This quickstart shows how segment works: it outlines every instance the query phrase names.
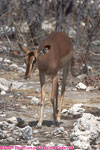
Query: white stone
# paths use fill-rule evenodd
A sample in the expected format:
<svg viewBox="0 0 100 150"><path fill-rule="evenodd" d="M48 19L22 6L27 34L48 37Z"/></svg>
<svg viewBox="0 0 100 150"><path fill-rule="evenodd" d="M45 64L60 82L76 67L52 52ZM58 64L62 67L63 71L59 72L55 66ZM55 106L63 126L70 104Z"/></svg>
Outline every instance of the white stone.
<svg viewBox="0 0 100 150"><path fill-rule="evenodd" d="M84 26L85 26L85 22L81 22L81 25Z"/></svg>
<svg viewBox="0 0 100 150"><path fill-rule="evenodd" d="M17 71L21 73L22 72L24 72L25 74L26 71L27 70L21 67L19 67L18 66Z"/></svg>
<svg viewBox="0 0 100 150"><path fill-rule="evenodd" d="M63 133L65 131L64 127L60 127L58 128L57 128L54 130L52 132L53 135L57 135Z"/></svg>
<svg viewBox="0 0 100 150"><path fill-rule="evenodd" d="M100 46L100 40L96 40L91 42L93 43L91 44L98 45Z"/></svg>
<svg viewBox="0 0 100 150"><path fill-rule="evenodd" d="M69 33L69 37L72 38L76 38L76 31L71 27L70 26Z"/></svg>
<svg viewBox="0 0 100 150"><path fill-rule="evenodd" d="M8 91L9 88L8 87L1 84L0 85L0 89L6 91Z"/></svg>
<svg viewBox="0 0 100 150"><path fill-rule="evenodd" d="M8 59L4 59L4 62L6 63L10 63L12 62Z"/></svg>
<svg viewBox="0 0 100 150"><path fill-rule="evenodd" d="M5 91L1 91L0 95L1 93L1 95L5 95L7 93Z"/></svg>
<svg viewBox="0 0 100 150"><path fill-rule="evenodd" d="M18 89L22 87L23 87L24 83L16 81L12 81L12 89Z"/></svg>
<svg viewBox="0 0 100 150"><path fill-rule="evenodd" d="M63 109L61 113L67 113L69 111L67 109Z"/></svg>
<svg viewBox="0 0 100 150"><path fill-rule="evenodd" d="M11 63L11 61L10 60L5 58L4 61L6 63ZM3 61L3 58L0 57L0 62Z"/></svg>
<svg viewBox="0 0 100 150"><path fill-rule="evenodd" d="M17 65L13 63L13 65L12 63L9 67L12 69L15 69L19 67Z"/></svg>
<svg viewBox="0 0 100 150"><path fill-rule="evenodd" d="M35 97L32 97L31 102L31 104L39 104L40 101L41 100Z"/></svg>
<svg viewBox="0 0 100 150"><path fill-rule="evenodd" d="M72 107L68 110L68 114L75 115L73 116L78 115L82 115L85 111L85 109L80 107L84 105L82 104L74 104L73 107Z"/></svg>
<svg viewBox="0 0 100 150"><path fill-rule="evenodd" d="M32 128L29 126L24 127L22 130L21 128L23 138L28 140L32 139Z"/></svg>
<svg viewBox="0 0 100 150"><path fill-rule="evenodd" d="M9 36L13 34L15 34L16 30L15 27L11 27L3 25L3 26L0 27L0 29L1 35L5 35L5 33Z"/></svg>
<svg viewBox="0 0 100 150"><path fill-rule="evenodd" d="M0 62L4 59L0 57Z"/></svg>
<svg viewBox="0 0 100 150"><path fill-rule="evenodd" d="M83 113L82 117L79 119L74 123L74 127L73 131L70 136L71 140L72 140L71 145L76 146L74 147L79 148L83 150L87 150L87 149L91 150L91 145L92 141L95 142L98 138L100 131L100 121L98 121L96 117L94 115L87 113Z"/></svg>
<svg viewBox="0 0 100 150"><path fill-rule="evenodd" d="M23 22L20 28L20 29L22 33L26 33L29 32L29 27L27 23L28 22L24 22L24 24Z"/></svg>
<svg viewBox="0 0 100 150"><path fill-rule="evenodd" d="M44 20L42 24L42 29L47 31L52 30L54 29L56 21L55 23L55 21L49 22L48 20Z"/></svg>
<svg viewBox="0 0 100 150"><path fill-rule="evenodd" d="M6 117L6 114L0 114L0 117Z"/></svg>
<svg viewBox="0 0 100 150"><path fill-rule="evenodd" d="M25 106L21 106L22 109L26 109L28 108L24 105Z"/></svg>
<svg viewBox="0 0 100 150"><path fill-rule="evenodd" d="M4 86L9 87L11 83L11 82L6 79L2 78L0 78L0 84Z"/></svg>
<svg viewBox="0 0 100 150"><path fill-rule="evenodd" d="M18 124L18 121L16 117L10 117L12 118L8 118L7 121L8 122L13 124L16 125Z"/></svg>
<svg viewBox="0 0 100 150"><path fill-rule="evenodd" d="M80 84L79 82L76 86L77 89L86 90L87 86L84 84L80 82Z"/></svg>
<svg viewBox="0 0 100 150"><path fill-rule="evenodd" d="M34 131L33 129L33 134L35 134L39 132L39 131L35 129Z"/></svg>
<svg viewBox="0 0 100 150"><path fill-rule="evenodd" d="M96 88L92 86L88 86L86 89L87 93L88 91L92 91L98 89L98 87L96 87Z"/></svg>

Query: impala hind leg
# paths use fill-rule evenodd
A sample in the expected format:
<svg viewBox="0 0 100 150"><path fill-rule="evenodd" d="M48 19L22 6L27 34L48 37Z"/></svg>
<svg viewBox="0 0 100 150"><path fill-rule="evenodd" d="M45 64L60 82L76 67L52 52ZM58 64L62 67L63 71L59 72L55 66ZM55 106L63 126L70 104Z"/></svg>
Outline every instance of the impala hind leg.
<svg viewBox="0 0 100 150"><path fill-rule="evenodd" d="M51 97L51 101L53 108L53 113L54 125L58 124L57 123L57 119L58 107L58 80L56 75L53 79L52 88Z"/></svg>
<svg viewBox="0 0 100 150"><path fill-rule="evenodd" d="M67 74L68 76L69 65L67 65L63 70L63 77L62 84L61 95L59 105L59 110L57 115L57 119L58 125L60 122L61 112L63 100L64 98L65 89L66 83Z"/></svg>
<svg viewBox="0 0 100 150"><path fill-rule="evenodd" d="M45 97L45 88L44 90L45 82L45 75L40 74L39 73L40 77L41 91L41 101L40 108L41 106L40 111L40 117L39 121L37 125L37 128L41 128L42 127L43 117L44 101Z"/></svg>

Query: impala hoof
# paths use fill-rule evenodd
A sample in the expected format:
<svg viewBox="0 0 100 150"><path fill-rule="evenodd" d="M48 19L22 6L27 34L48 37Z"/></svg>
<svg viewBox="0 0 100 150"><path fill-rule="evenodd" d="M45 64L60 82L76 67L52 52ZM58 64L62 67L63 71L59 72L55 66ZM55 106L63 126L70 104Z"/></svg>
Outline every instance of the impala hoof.
<svg viewBox="0 0 100 150"><path fill-rule="evenodd" d="M54 126L59 126L60 124L60 122L58 121L54 121Z"/></svg>
<svg viewBox="0 0 100 150"><path fill-rule="evenodd" d="M36 128L39 129L43 128L42 127L42 125L38 124L37 124Z"/></svg>
<svg viewBox="0 0 100 150"><path fill-rule="evenodd" d="M43 127L41 126L36 126L37 129L41 129Z"/></svg>

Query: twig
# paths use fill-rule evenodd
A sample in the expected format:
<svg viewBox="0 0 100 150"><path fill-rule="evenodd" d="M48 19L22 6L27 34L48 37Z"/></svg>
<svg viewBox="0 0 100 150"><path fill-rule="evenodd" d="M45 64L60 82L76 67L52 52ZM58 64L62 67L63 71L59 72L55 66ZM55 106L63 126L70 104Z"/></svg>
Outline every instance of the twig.
<svg viewBox="0 0 100 150"><path fill-rule="evenodd" d="M92 29L88 39L88 44L86 49L85 62L85 66L87 74L88 76L89 74L87 62L88 60L89 49L91 45L93 35L100 23L100 16L97 22Z"/></svg>
<svg viewBox="0 0 100 150"><path fill-rule="evenodd" d="M84 0L82 4L81 5L78 17L77 18L77 23L76 36L76 47L75 45L74 56L78 47L79 43L80 40L78 39L80 38L79 35L79 31L80 19L83 11L85 7L87 2L89 1L85 0Z"/></svg>

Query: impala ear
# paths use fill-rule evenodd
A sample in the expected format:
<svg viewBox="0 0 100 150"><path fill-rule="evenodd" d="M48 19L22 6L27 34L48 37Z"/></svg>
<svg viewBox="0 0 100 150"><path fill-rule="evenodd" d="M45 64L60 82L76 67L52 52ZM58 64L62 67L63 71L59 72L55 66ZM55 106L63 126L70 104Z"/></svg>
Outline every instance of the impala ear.
<svg viewBox="0 0 100 150"><path fill-rule="evenodd" d="M24 53L28 54L30 51L23 45L19 42L17 42L20 48Z"/></svg>

